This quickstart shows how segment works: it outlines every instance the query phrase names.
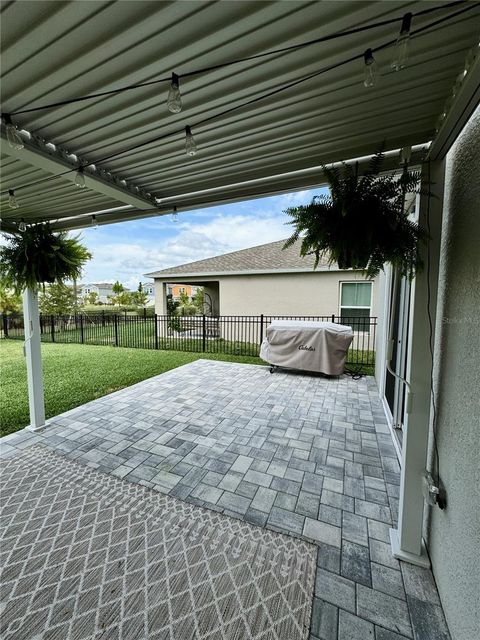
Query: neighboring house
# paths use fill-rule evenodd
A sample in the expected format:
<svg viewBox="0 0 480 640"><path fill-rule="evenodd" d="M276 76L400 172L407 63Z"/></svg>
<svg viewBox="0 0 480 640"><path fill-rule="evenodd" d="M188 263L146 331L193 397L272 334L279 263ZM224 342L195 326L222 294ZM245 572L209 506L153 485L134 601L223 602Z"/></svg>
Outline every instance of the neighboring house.
<svg viewBox="0 0 480 640"><path fill-rule="evenodd" d="M154 278L156 294L156 314L166 314L166 295L177 287L203 287L205 292L206 311L212 315L277 315L340 316L352 318L374 316L378 313L376 280L365 279L365 272L354 270L341 270L335 265L329 266L325 261L313 270L314 257L301 258L299 243L283 251L283 240L145 274Z"/></svg>
<svg viewBox="0 0 480 640"><path fill-rule="evenodd" d="M199 287L198 286L194 286L187 284L177 284L167 284L167 295L171 295L174 300L178 300L182 294L186 294L190 299L194 296Z"/></svg>
<svg viewBox="0 0 480 640"><path fill-rule="evenodd" d="M141 283L143 292L148 296L147 305L148 306L150 306L154 305L155 301L155 287L153 282L143 282Z"/></svg>
<svg viewBox="0 0 480 640"><path fill-rule="evenodd" d="M109 296L113 295L112 283L87 283L79 286L79 293L82 298L86 297L92 293L96 293L98 296L98 302L105 304L109 302L108 297Z"/></svg>

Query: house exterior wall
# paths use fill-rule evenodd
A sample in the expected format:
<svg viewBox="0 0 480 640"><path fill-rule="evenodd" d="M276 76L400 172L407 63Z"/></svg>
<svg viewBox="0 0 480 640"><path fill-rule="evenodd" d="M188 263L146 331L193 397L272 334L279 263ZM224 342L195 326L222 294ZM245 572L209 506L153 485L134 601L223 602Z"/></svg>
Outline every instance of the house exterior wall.
<svg viewBox="0 0 480 640"><path fill-rule="evenodd" d="M471 640L478 637L480 626L478 603L480 599L480 588L478 578L480 574L480 505L478 489L480 478L480 404L479 400L480 378L480 324L479 320L480 298L480 180L480 109L476 113L467 125L447 156L445 201L443 222L434 370L437 404L437 442L440 460L440 476L447 493L447 507L443 512L436 508L431 509L428 537L428 545L434 573L447 621L453 640Z"/></svg>
<svg viewBox="0 0 480 640"><path fill-rule="evenodd" d="M360 272L338 271L309 272L222 276L205 278L200 276L188 278L189 283L205 287L213 302L214 314L247 316L248 315L340 315L340 283L345 282L366 282L364 275ZM155 287L156 313L163 314L166 308L163 298L166 280L155 278ZM373 281L371 316L377 316L379 311L378 296L378 278Z"/></svg>
<svg viewBox="0 0 480 640"><path fill-rule="evenodd" d="M338 315L340 311L340 282L366 281L364 275L357 272L332 272L308 272L284 274L246 275L232 276L219 278L220 284L220 315L226 315L316 315ZM374 281L372 295L372 315L377 315L378 310L376 288Z"/></svg>
<svg viewBox="0 0 480 640"><path fill-rule="evenodd" d="M196 288L190 285L186 284L182 284L172 284L171 289L172 296L175 300L179 298L182 293L186 293L186 294L190 299L194 295Z"/></svg>

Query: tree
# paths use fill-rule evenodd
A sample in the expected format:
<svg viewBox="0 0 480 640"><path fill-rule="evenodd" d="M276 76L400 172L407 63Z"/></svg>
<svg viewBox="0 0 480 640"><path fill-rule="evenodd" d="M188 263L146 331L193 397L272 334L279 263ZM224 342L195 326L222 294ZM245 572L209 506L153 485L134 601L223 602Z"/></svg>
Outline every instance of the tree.
<svg viewBox="0 0 480 640"><path fill-rule="evenodd" d="M85 296L84 297L84 304L91 305L95 305L99 304L99 296L97 292L92 291Z"/></svg>
<svg viewBox="0 0 480 640"><path fill-rule="evenodd" d="M17 313L21 308L22 303L20 295L13 290L7 287L0 283L0 312L5 315L13 313Z"/></svg>
<svg viewBox="0 0 480 640"><path fill-rule="evenodd" d="M77 298L74 289L70 286L60 283L54 283L45 287L44 290L40 292L39 299L39 307L42 314L69 314L75 312L77 304Z"/></svg>
<svg viewBox="0 0 480 640"><path fill-rule="evenodd" d="M174 300L172 294L168 294L166 297L167 301L167 314L170 315L175 315L179 304L178 302Z"/></svg>
<svg viewBox="0 0 480 640"><path fill-rule="evenodd" d="M192 302L197 309L199 313L203 313L204 311L204 303L205 297L203 288L197 288L196 292L192 298Z"/></svg>
<svg viewBox="0 0 480 640"><path fill-rule="evenodd" d="M112 304L119 307L131 306L133 304L132 297L132 293L123 290L113 295L108 297L111 303Z"/></svg>
<svg viewBox="0 0 480 640"><path fill-rule="evenodd" d="M190 299L188 295L185 291L182 291L180 294L178 299L179 301L180 306L186 306L190 304Z"/></svg>
<svg viewBox="0 0 480 640"><path fill-rule="evenodd" d="M178 302L174 300L172 294L168 294L166 298L167 306L167 315L169 316L168 325L169 329L173 331L181 331L181 325L180 320L177 316L177 310L179 306Z"/></svg>
<svg viewBox="0 0 480 640"><path fill-rule="evenodd" d="M125 291L125 289L123 285L117 280L112 287L112 290L114 294L119 294Z"/></svg>
<svg viewBox="0 0 480 640"><path fill-rule="evenodd" d="M131 294L131 300L134 305L141 307L145 307L148 301L148 295L144 292L143 287L140 281L137 291Z"/></svg>

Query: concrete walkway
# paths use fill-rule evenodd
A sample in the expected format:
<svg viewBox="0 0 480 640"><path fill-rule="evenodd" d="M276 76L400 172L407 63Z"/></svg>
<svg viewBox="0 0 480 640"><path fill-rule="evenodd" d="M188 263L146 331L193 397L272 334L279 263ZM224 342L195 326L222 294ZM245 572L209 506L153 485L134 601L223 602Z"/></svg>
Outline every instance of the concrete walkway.
<svg viewBox="0 0 480 640"><path fill-rule="evenodd" d="M87 404L54 418L40 435L25 430L2 439L2 456L12 456L20 449L39 443L93 468L273 530L308 539L318 545L318 562L312 623L312 640L400 640L404 638L447 640L449 636L431 572L397 561L391 556L388 531L396 519L400 469L373 379L332 379L281 372L270 374L266 367L200 360Z"/></svg>

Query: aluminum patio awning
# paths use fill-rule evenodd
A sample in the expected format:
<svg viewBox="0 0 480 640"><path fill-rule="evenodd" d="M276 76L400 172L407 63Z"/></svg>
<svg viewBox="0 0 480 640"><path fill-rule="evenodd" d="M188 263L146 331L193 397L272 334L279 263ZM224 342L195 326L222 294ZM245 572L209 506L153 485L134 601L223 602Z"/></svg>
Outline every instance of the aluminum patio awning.
<svg viewBox="0 0 480 640"><path fill-rule="evenodd" d="M440 2L256 2L173 2L127 1L68 2L28 1L1 2L2 54L2 113L9 113L15 125L33 135L18 152L7 145L2 128L2 217L5 230L12 229L21 218L30 223L50 219L57 228L89 226L92 212L109 211L96 217L100 224L171 212L174 204L179 211L321 184L321 164L373 154L384 140L388 149L424 144L434 137L436 125L471 49L478 43L480 4L462 2L452 7ZM412 38L408 67L398 72L391 69L392 45L374 54L381 74L377 87L363 87L363 59L357 59L246 106L240 105L398 37L402 14L438 7L442 9L413 19L412 30L424 29ZM168 82L38 111L25 111L43 105L167 77L173 72L179 74L183 105L182 113L172 114L166 108ZM259 58L185 77L190 72L398 17L395 23L289 51ZM468 117L478 91L467 76L460 117ZM97 164L86 172L87 190L75 189L73 169L78 162ZM194 158L185 155L183 127L190 124L199 149ZM8 189L14 189L21 208L8 209ZM142 147L100 163L103 158L142 143ZM210 121L196 128L195 123L213 117ZM470 4L470 10L450 18ZM218 113L236 107L219 118ZM150 144L149 140L169 136Z"/></svg>

